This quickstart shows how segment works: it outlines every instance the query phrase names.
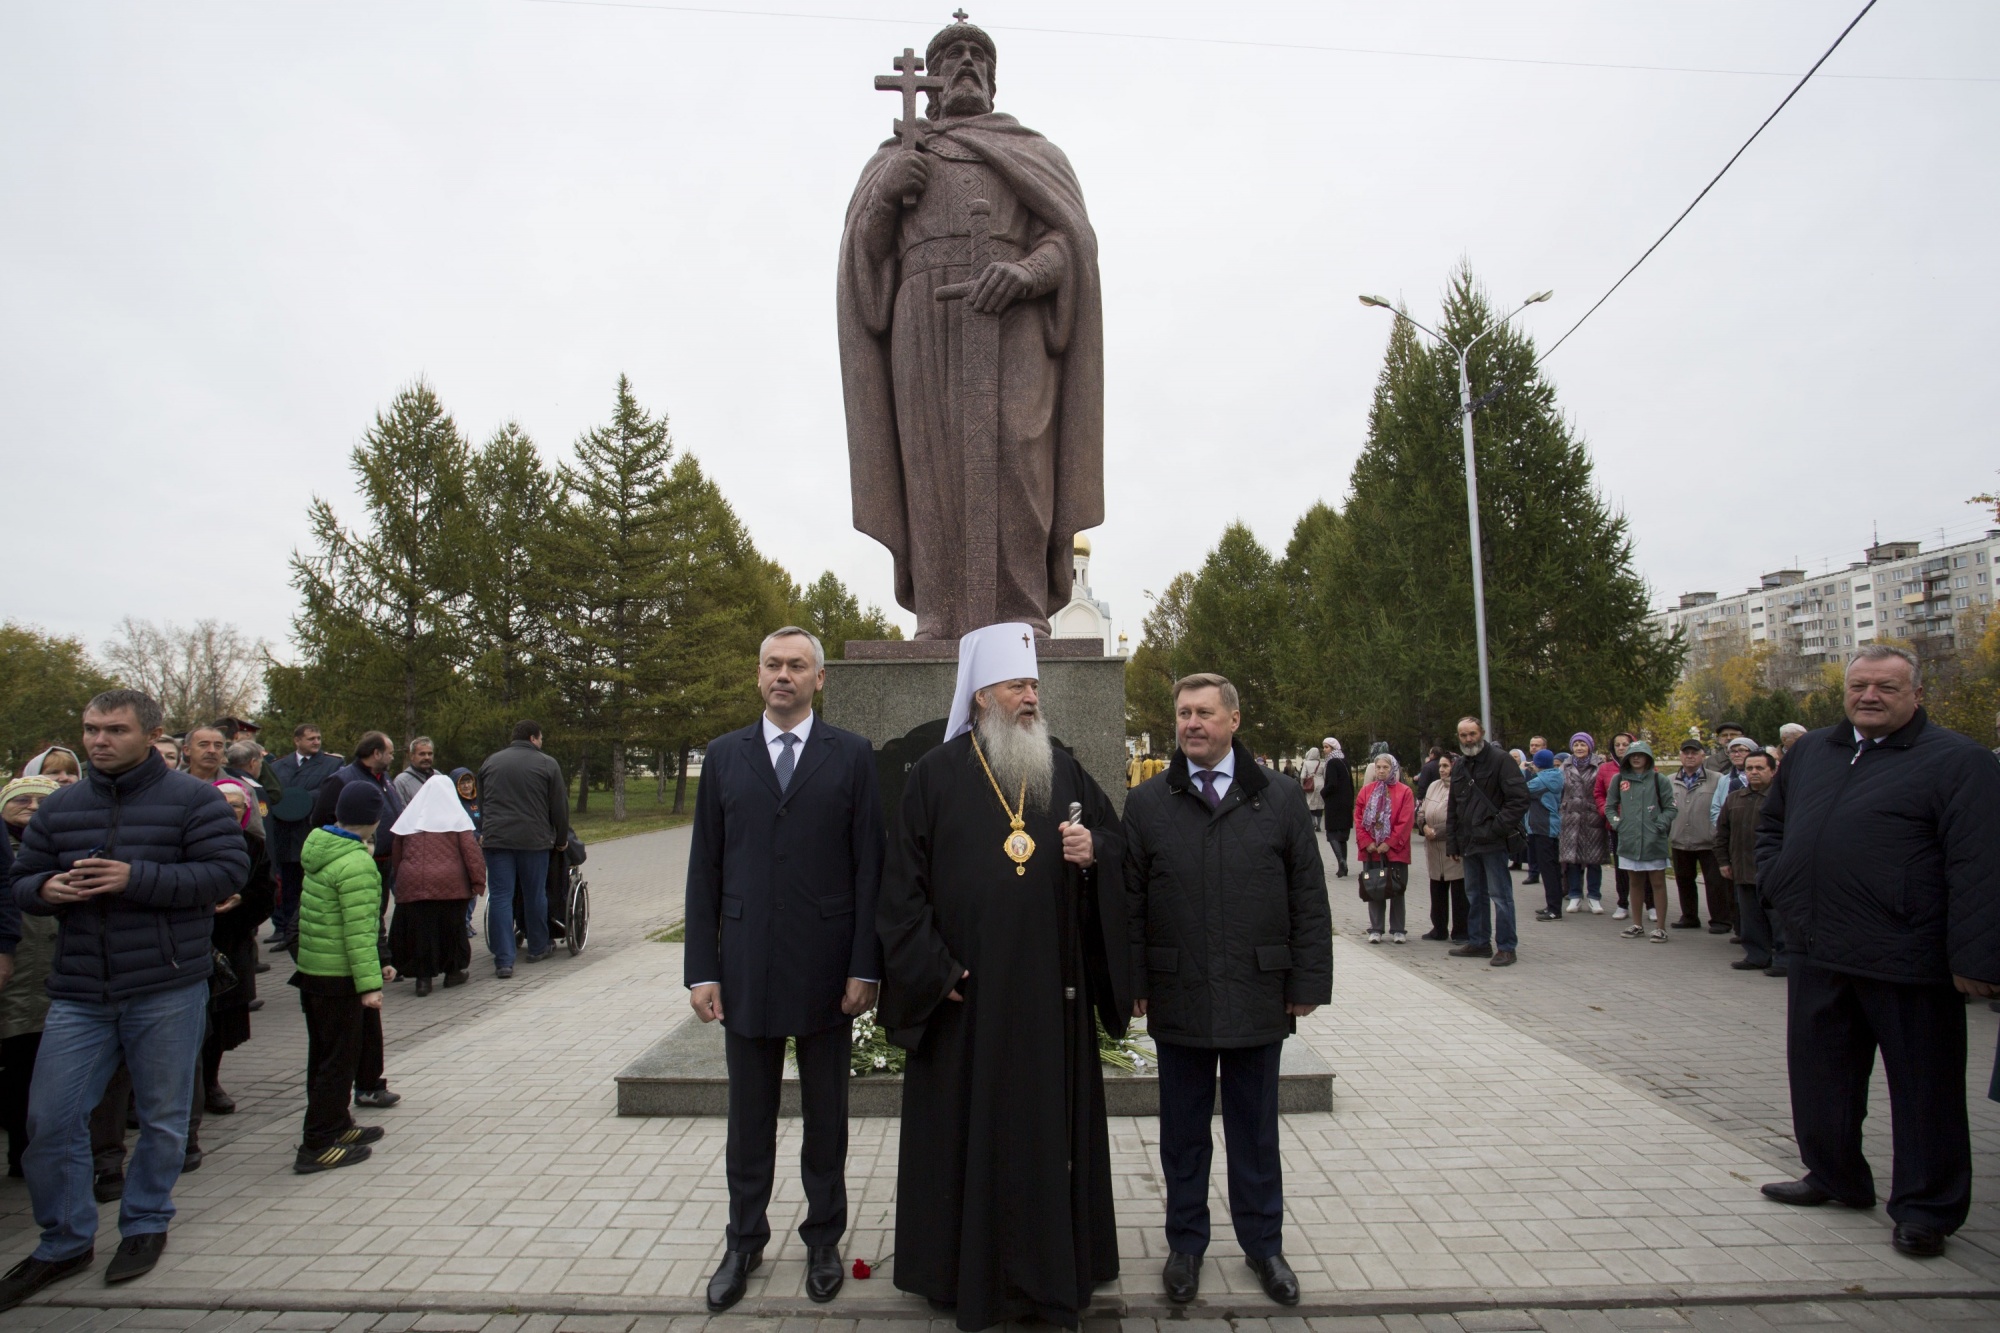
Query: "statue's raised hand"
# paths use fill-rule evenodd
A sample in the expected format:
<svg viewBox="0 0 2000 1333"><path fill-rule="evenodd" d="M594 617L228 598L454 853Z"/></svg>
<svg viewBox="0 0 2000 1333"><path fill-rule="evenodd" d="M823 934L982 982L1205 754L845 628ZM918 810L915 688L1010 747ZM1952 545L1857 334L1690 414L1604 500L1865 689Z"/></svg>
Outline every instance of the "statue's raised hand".
<svg viewBox="0 0 2000 1333"><path fill-rule="evenodd" d="M879 197L888 200L913 202L926 188L930 171L929 158L915 151L902 151L893 155L890 162L883 170L878 187Z"/></svg>
<svg viewBox="0 0 2000 1333"><path fill-rule="evenodd" d="M971 308L983 314L996 315L1003 313L1013 303L1033 295L1033 280L1022 265L1010 262L992 262L976 280L976 287L970 298Z"/></svg>

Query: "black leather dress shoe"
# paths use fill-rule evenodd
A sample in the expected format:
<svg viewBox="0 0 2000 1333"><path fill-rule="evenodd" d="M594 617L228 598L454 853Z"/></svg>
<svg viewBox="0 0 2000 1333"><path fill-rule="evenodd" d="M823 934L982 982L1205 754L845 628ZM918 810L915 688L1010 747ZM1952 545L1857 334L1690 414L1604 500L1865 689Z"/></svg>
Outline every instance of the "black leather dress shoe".
<svg viewBox="0 0 2000 1333"><path fill-rule="evenodd" d="M726 1251L720 1266L710 1280L706 1293L707 1308L712 1312L719 1313L728 1309L740 1300L745 1293L748 1275L761 1265L761 1253Z"/></svg>
<svg viewBox="0 0 2000 1333"><path fill-rule="evenodd" d="M1298 1304L1300 1297L1300 1289L1295 1275L1281 1255L1274 1255L1264 1259L1251 1259L1247 1261L1268 1296L1277 1303L1289 1306Z"/></svg>
<svg viewBox="0 0 2000 1333"><path fill-rule="evenodd" d="M816 1303L829 1303L843 1286L844 1274L840 1252L836 1245L808 1246L806 1289L809 1299Z"/></svg>
<svg viewBox="0 0 2000 1333"><path fill-rule="evenodd" d="M1172 1252L1163 1269L1163 1281L1165 1293L1169 1300L1177 1304L1187 1304L1198 1294L1200 1269L1203 1261L1202 1256L1177 1252Z"/></svg>
<svg viewBox="0 0 2000 1333"><path fill-rule="evenodd" d="M1804 1179L1764 1184L1760 1192L1766 1197L1782 1203L1798 1206L1817 1206L1836 1201L1860 1210L1874 1207L1874 1199L1858 1202L1838 1199L1829 1193L1814 1186Z"/></svg>
<svg viewBox="0 0 2000 1333"><path fill-rule="evenodd" d="M1946 1242L1945 1234L1931 1228L1909 1223L1898 1223L1893 1229L1892 1242L1897 1251L1915 1257L1925 1258L1940 1257L1944 1253Z"/></svg>
<svg viewBox="0 0 2000 1333"><path fill-rule="evenodd" d="M1494 951L1491 945L1476 945L1469 943L1448 950L1448 956L1456 957L1489 958L1493 957Z"/></svg>

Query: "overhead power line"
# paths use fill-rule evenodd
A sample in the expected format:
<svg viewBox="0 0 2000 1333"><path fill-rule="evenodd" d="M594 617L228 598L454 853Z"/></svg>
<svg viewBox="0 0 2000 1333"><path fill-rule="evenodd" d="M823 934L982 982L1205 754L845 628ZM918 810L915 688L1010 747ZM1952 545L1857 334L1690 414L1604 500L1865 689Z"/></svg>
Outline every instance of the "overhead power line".
<svg viewBox="0 0 2000 1333"><path fill-rule="evenodd" d="M1754 77L1792 77L1792 71L1588 61L1274 41L1207 36L998 24L985 24L991 31L1066 36L1075 36L1386 57L1598 70ZM924 24L926 20L646 2L642 0L526 0L530 3L589 8L635 10L698 15L907 26ZM1977 76L1849 73L1823 76L1829 78L1878 81L2000 84L2000 76Z"/></svg>
<svg viewBox="0 0 2000 1333"><path fill-rule="evenodd" d="M1699 204L1751 145L1777 117L1875 5L1878 0L1867 0L1860 11L1840 33L1826 51L1803 76L1670 225L1578 320L1537 358L1536 365L1544 361L1587 321L1660 246Z"/></svg>

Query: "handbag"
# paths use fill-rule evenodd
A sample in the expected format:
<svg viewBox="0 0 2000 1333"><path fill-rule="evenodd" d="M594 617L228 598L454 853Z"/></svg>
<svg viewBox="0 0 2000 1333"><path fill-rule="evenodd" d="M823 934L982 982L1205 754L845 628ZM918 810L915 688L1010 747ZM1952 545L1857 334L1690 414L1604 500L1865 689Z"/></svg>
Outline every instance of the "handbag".
<svg viewBox="0 0 2000 1333"><path fill-rule="evenodd" d="M228 954L219 949L212 949L212 970L209 982L209 989L211 997L233 990L240 984L240 979Z"/></svg>
<svg viewBox="0 0 2000 1333"><path fill-rule="evenodd" d="M1385 860L1375 860L1364 857L1361 861L1359 879L1359 889L1364 900L1372 904L1385 902L1390 894L1389 863Z"/></svg>

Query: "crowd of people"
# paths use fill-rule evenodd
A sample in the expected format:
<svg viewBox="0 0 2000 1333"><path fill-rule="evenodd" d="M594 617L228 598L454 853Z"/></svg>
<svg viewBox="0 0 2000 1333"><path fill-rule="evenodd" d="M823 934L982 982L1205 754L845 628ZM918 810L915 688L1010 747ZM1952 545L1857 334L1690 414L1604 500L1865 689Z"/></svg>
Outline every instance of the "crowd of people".
<svg viewBox="0 0 2000 1333"><path fill-rule="evenodd" d="M1130 791L1122 813L1047 732L1030 627L1005 623L966 637L945 741L910 765L893 825L884 818L871 743L816 718L824 649L805 629L775 630L759 652L760 720L709 745L688 862L685 975L694 1013L724 1025L730 1084L726 1252L707 1289L710 1310L731 1308L762 1261L788 1044L800 1071L808 1296L827 1301L840 1289L851 1021L867 1011L905 1053L894 1280L970 1330L1033 1314L1074 1328L1095 1287L1119 1274L1116 1209L1098 1039L1144 1017L1157 1059L1169 1301L1193 1300L1211 1233L1208 1181L1219 1092L1233 1229L1260 1287L1280 1305L1302 1299L1284 1253L1278 1094L1281 1044L1333 994L1326 847L1368 906L1368 943L1402 944L1415 840L1424 839L1433 939L1499 967L1517 961L1513 873L1544 888L1541 924L1610 911L1626 939L1667 943L1674 928L1738 933L1745 968L1785 977L1793 1120L1805 1175L1761 1187L1778 1204L1875 1206L1860 1130L1878 1050L1894 1107L1893 1246L1909 1256L1937 1256L1970 1209L1966 1001L2000 994L2000 766L1983 746L1927 720L1916 658L1893 646L1864 646L1845 669L1846 722L1763 747L1726 723L1680 742L1671 768L1631 734L1504 751L1471 716L1411 776L1380 746L1357 775L1331 736L1294 766L1263 763L1240 741L1241 699L1227 678L1201 672L1176 682L1174 756ZM472 903L488 899L486 942L497 979L514 975L517 918L531 964L553 952L548 887L570 842L564 777L531 721L475 772L441 773L424 737L400 774L386 733L364 733L345 763L306 725L276 761L235 718L166 737L158 703L138 691L112 689L82 711L83 754L52 745L0 790L8 893L0 896L0 1113L43 1234L35 1252L0 1278L0 1310L92 1264L100 1201L122 1201L112 1284L149 1272L165 1247L177 1177L199 1166L201 1116L231 1114L222 1057L252 1037L261 922L291 957L306 1028L307 1107L292 1169L307 1174L362 1162L385 1133L352 1113L397 1102L383 1077L382 992L402 976L418 997L469 979Z"/></svg>
<svg viewBox="0 0 2000 1333"><path fill-rule="evenodd" d="M532 964L553 954L550 884L567 882L567 784L534 721L518 723L511 743L472 770L436 771L436 745L418 736L400 773L386 732L364 732L349 761L325 751L319 727L296 726L290 753L274 758L259 742L257 725L229 716L168 736L160 704L140 691L118 689L93 697L82 711L83 753L51 744L0 790L0 1111L11 1177L25 1177L43 1239L32 1255L0 1277L0 1310L93 1263L98 1204L119 1200L121 1244L104 1272L107 1283L126 1282L151 1270L163 1250L178 1176L202 1166L201 1123L238 1109L221 1078L225 1054L251 1040L261 975L274 971L258 947L289 956L306 1026L307 1107L292 1170L305 1175L366 1161L384 1129L356 1123L351 1107L388 1108L402 1100L386 1083L381 1012L384 985L407 979L416 998L468 981L477 902L487 899L486 943L498 980L514 976L518 923Z"/></svg>
<svg viewBox="0 0 2000 1333"><path fill-rule="evenodd" d="M1678 767L1661 770L1651 743L1621 731L1604 747L1588 732L1575 732L1560 753L1538 734L1522 749L1503 751L1486 737L1479 718L1460 719L1455 749L1432 746L1413 775L1380 743L1356 773L1335 736L1271 765L1296 777L1334 856L1336 879L1349 877L1348 838L1361 865L1358 893L1369 909L1369 943L1407 943L1405 897L1419 844L1429 889L1430 928L1417 938L1449 944L1453 955L1511 965L1519 951L1513 873L1544 891L1533 920L1550 924L1578 914L1604 914L1608 867L1613 920L1631 921L1620 936L1666 943L1672 930L1709 930L1744 946L1733 968L1786 977L1782 931L1769 900L1757 887L1754 829L1785 752L1807 729L1787 723L1777 745L1762 746L1733 722L1716 722L1711 741L1692 734L1678 745ZM1670 871L1676 891L1671 907L1666 887Z"/></svg>

